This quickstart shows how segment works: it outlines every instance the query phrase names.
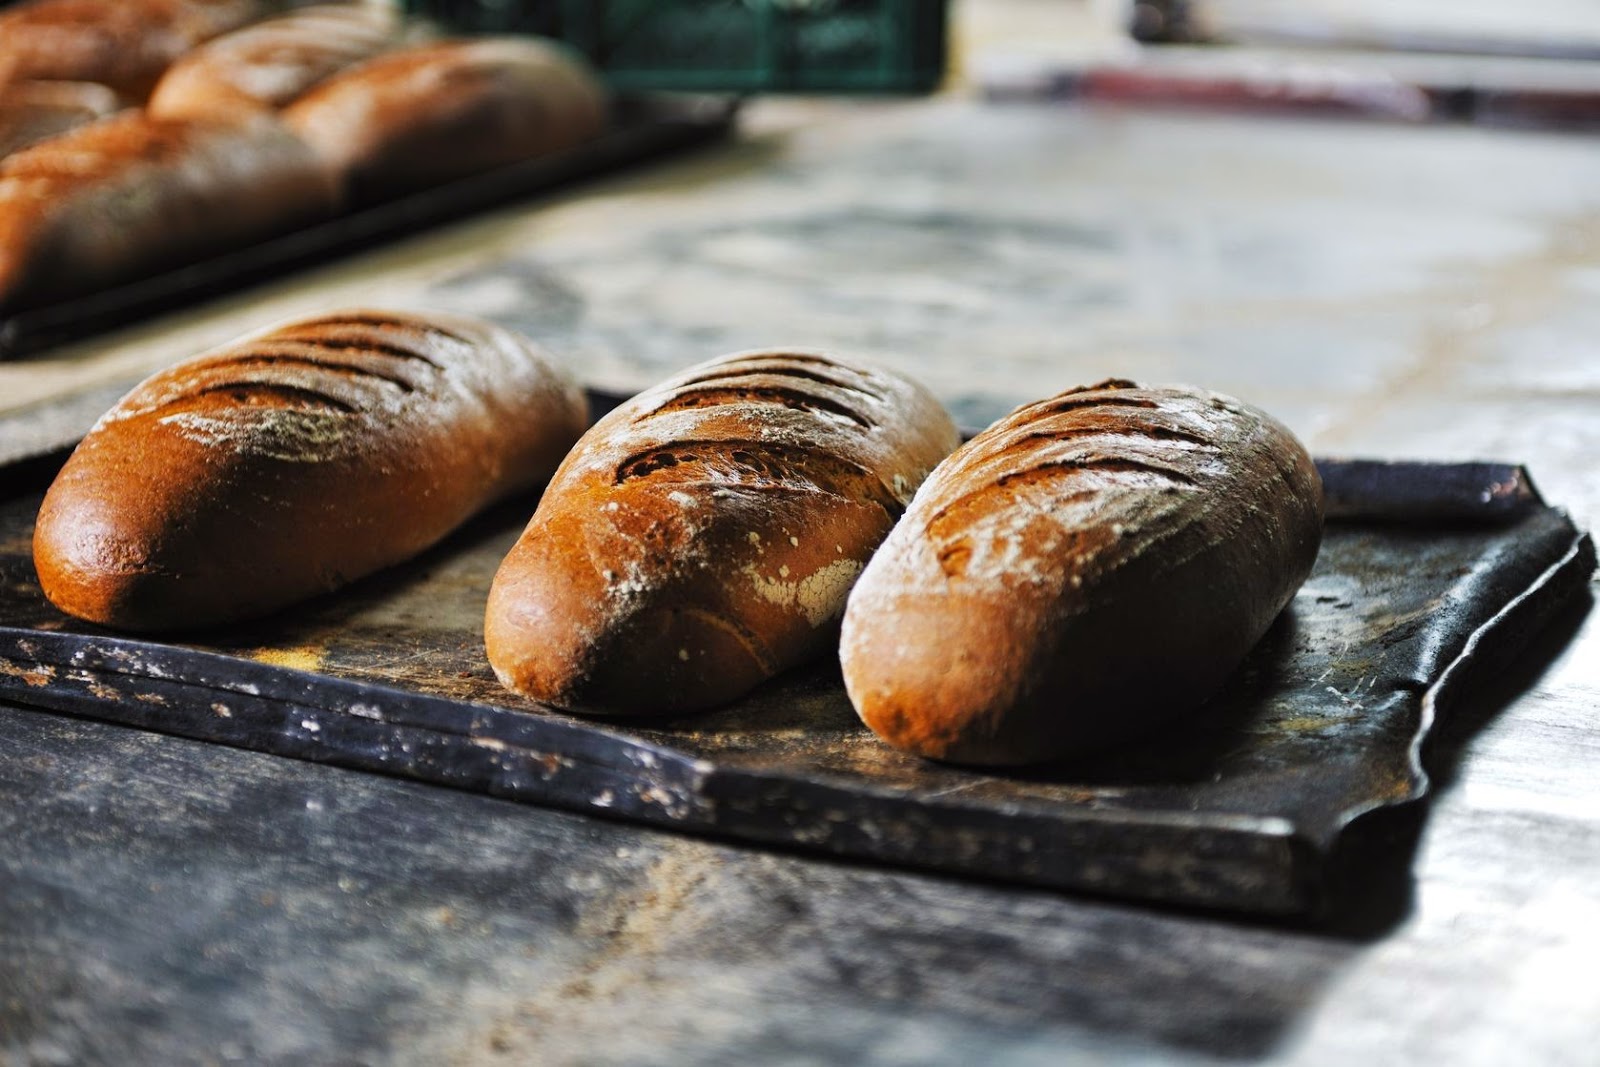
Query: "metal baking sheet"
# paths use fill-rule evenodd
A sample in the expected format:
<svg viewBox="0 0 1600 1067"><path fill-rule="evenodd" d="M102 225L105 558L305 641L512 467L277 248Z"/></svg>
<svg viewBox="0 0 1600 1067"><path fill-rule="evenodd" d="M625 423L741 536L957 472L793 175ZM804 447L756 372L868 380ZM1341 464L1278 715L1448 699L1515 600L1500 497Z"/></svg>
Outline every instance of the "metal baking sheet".
<svg viewBox="0 0 1600 1067"><path fill-rule="evenodd" d="M492 573L528 518L535 498L514 499L483 515L423 557L316 602L249 626L155 642L128 639L63 617L41 598L31 562L31 533L42 485L0 501L0 697L21 704L297 758L413 778L501 797L755 843L1061 889L1271 915L1329 915L1364 877L1356 830L1385 814L1416 813L1429 788L1419 755L1424 736L1479 671L1499 669L1549 616L1583 593L1596 564L1592 540L1538 496L1522 469L1504 464L1322 463L1333 515L1313 577L1221 694L1144 744L1104 757L1012 774L967 770L922 761L882 746L856 719L831 661L790 672L727 708L678 720L635 725L586 721L557 713L500 689L484 660L480 620Z"/></svg>
<svg viewBox="0 0 1600 1067"><path fill-rule="evenodd" d="M502 204L719 139L732 130L739 102L729 97L653 95L621 96L615 103L610 131L570 151L505 167L336 217L328 221L244 248L65 302L0 316L0 359L21 357L337 258Z"/></svg>

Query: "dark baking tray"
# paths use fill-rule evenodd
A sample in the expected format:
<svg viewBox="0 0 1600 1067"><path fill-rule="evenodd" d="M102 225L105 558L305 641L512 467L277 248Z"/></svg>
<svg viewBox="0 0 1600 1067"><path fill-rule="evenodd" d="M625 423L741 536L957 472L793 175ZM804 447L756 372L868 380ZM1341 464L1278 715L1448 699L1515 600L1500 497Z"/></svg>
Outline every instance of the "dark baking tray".
<svg viewBox="0 0 1600 1067"><path fill-rule="evenodd" d="M1544 504L1521 469L1507 464L1322 463L1332 516L1314 574L1222 694L1138 748L1075 763L1017 773L977 772L925 762L885 748L856 721L833 662L790 672L728 708L675 721L635 725L582 721L502 691L486 666L480 633L483 605L494 570L532 511L531 496L497 507L418 560L269 621L162 643L130 640L63 617L41 599L29 552L38 485L0 500L0 697L21 704L308 760L398 775L516 800L765 844L1048 887L1274 915L1326 914L1366 878L1356 828L1383 814L1416 813L1429 788L1419 751L1435 719L1485 671L1498 670L1555 611L1584 592L1595 565L1594 544L1560 511Z"/></svg>
<svg viewBox="0 0 1600 1067"><path fill-rule="evenodd" d="M0 316L0 359L25 356L309 267L515 200L720 139L732 129L739 105L735 98L637 94L617 98L609 132L570 151L517 164L359 210L247 247L71 300Z"/></svg>

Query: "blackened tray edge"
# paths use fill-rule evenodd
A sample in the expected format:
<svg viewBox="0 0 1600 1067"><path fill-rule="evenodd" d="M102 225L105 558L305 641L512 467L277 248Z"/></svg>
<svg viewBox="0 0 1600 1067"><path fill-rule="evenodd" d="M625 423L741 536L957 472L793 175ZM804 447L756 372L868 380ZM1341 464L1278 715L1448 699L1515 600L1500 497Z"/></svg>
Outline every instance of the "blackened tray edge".
<svg viewBox="0 0 1600 1067"><path fill-rule="evenodd" d="M495 796L740 841L1048 888L1272 916L1321 915L1332 907L1334 887L1349 880L1333 869L1343 831L1377 812L1418 806L1430 796L1422 749L1439 713L1469 688L1465 680L1512 658L1553 614L1586 586L1596 564L1591 536L1574 528L1568 550L1475 630L1426 691L1409 750L1411 788L1406 795L1340 812L1333 839L1311 840L1282 818L1221 814L1064 810L1026 800L999 807L930 798L819 774L803 777L705 761L591 722L446 699L262 664L234 657L121 638L0 627L0 696L20 704L293 758L406 777Z"/></svg>

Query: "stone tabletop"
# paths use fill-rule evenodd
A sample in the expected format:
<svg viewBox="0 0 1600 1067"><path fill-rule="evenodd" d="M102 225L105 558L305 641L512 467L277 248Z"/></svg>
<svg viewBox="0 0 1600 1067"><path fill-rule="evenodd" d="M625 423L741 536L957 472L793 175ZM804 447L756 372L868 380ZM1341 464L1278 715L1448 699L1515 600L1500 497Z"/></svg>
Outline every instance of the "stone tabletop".
<svg viewBox="0 0 1600 1067"><path fill-rule="evenodd" d="M1583 605L1557 622L1503 680L1462 708L1429 758L1440 789L1404 887L1355 930L1298 929L765 853L351 772L0 707L0 1062L675 1063L1202 1063L1585 1063L1600 1045L1600 775L1600 630ZM27 413L66 391L107 388L273 319L356 302L485 314L539 338L595 385L631 390L720 352L775 343L849 351L919 375L971 425L1056 389L1110 375L1205 384L1278 413L1321 454L1524 461L1547 497L1588 526L1600 509L1600 152L1585 138L1447 127L1411 128L980 103L957 96L921 102L757 104L729 147L500 212L0 372L0 412Z"/></svg>

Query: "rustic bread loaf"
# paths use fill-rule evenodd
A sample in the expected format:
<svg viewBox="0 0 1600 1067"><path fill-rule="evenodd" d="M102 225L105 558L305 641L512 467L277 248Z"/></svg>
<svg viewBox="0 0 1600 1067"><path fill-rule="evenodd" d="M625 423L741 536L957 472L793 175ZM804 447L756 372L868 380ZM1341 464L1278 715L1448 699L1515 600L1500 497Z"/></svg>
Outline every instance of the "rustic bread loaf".
<svg viewBox="0 0 1600 1067"><path fill-rule="evenodd" d="M322 5L307 8L212 39L176 61L161 78L147 104L147 111L157 118L226 120L258 112L270 112L282 108L328 77L399 44L405 23L393 9L366 6Z"/></svg>
<svg viewBox="0 0 1600 1067"><path fill-rule="evenodd" d="M587 423L582 390L528 341L496 326L456 317L356 310L291 323L187 361L144 381L95 426L65 465L43 501L35 532L34 557L43 592L65 613L132 631L184 628L261 615L400 561L434 544L484 505L545 480Z"/></svg>
<svg viewBox="0 0 1600 1067"><path fill-rule="evenodd" d="M602 131L606 116L605 93L595 77L572 53L543 41L507 38L435 43L388 53L331 77L283 111L284 122L316 149L345 180L346 193L355 201L382 199L574 146Z"/></svg>
<svg viewBox="0 0 1600 1067"><path fill-rule="evenodd" d="M91 83L56 81L34 81L11 84L0 91L0 159L29 146L107 116L121 109L123 104L118 95L106 86Z"/></svg>
<svg viewBox="0 0 1600 1067"><path fill-rule="evenodd" d="M777 673L831 649L847 591L926 473L960 440L947 415L930 393L903 377L803 351L742 353L700 365L639 395L598 422L562 464L529 524L495 576L486 613L486 650L498 678L512 689L558 706L593 714L635 715L697 709L728 701Z"/></svg>
<svg viewBox="0 0 1600 1067"><path fill-rule="evenodd" d="M202 41L261 17L272 5L254 0L27 0L0 12L0 91L9 83L26 80L88 81L107 85L131 99L142 101L168 64Z"/></svg>
<svg viewBox="0 0 1600 1067"><path fill-rule="evenodd" d="M1263 634L1309 573L1320 544L1323 494L1316 470L1299 441L1270 417L1233 399L1185 388L1145 388L1115 379L1020 408L964 446L935 471L853 590L843 624L841 652L847 690L864 722L891 745L922 756L968 764L1022 764L1058 759L1126 741L1200 704L1216 690Z"/></svg>
<svg viewBox="0 0 1600 1067"><path fill-rule="evenodd" d="M86 125L0 160L0 313L67 298L214 252L240 246L331 214L336 197L333 181L304 143L266 117L238 125L159 121L132 110Z"/></svg>

